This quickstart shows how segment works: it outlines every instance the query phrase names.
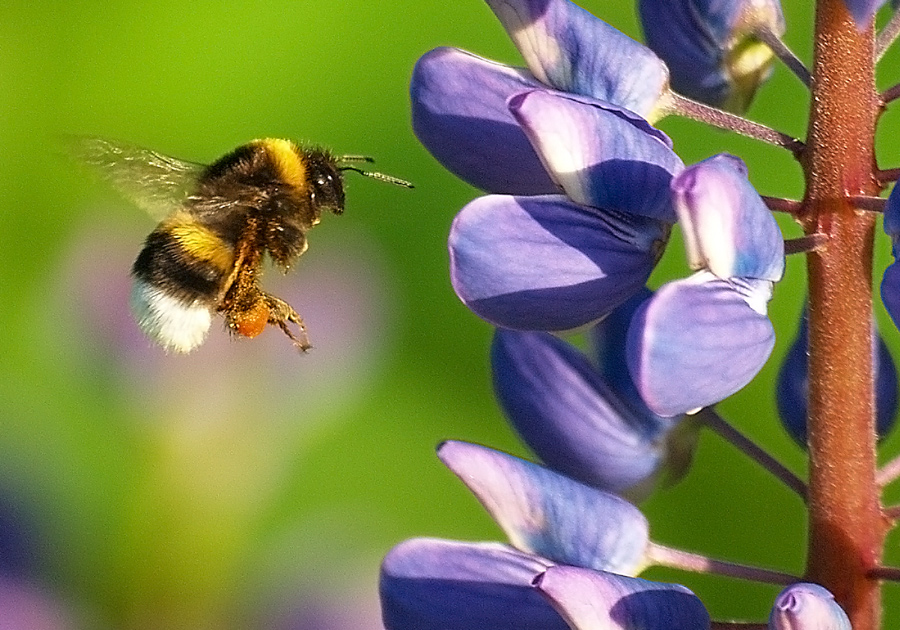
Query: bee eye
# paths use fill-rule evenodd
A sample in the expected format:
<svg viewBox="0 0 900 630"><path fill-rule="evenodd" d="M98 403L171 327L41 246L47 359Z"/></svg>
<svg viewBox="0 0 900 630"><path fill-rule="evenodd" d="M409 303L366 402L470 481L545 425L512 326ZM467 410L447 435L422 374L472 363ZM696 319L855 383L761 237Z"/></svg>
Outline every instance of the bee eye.
<svg viewBox="0 0 900 630"><path fill-rule="evenodd" d="M320 178L316 181L319 185L323 185L326 183L326 179L322 178Z"/></svg>

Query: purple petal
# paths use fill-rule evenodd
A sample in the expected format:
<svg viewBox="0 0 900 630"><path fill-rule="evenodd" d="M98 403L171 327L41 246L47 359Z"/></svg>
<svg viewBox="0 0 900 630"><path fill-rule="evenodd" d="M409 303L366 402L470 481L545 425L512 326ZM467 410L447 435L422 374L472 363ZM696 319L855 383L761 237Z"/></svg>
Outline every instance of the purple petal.
<svg viewBox="0 0 900 630"><path fill-rule="evenodd" d="M777 596L770 615L768 626L770 630L851 630L851 624L845 612L835 601L833 595L826 589L817 584L797 583L787 587Z"/></svg>
<svg viewBox="0 0 900 630"><path fill-rule="evenodd" d="M640 0L638 6L647 45L665 61L671 72L672 86L678 92L696 100L739 113L746 111L759 85L770 76L773 57L772 51L755 37L754 30L766 27L778 36L784 33L785 25L780 3L776 0Z"/></svg>
<svg viewBox="0 0 900 630"><path fill-rule="evenodd" d="M618 107L581 98L575 98L540 90L517 94L509 102L509 109L522 126L552 176L574 202L595 207L632 213L674 223L676 219L669 187L673 177L684 168L682 161L672 150L669 138L640 119Z"/></svg>
<svg viewBox="0 0 900 630"><path fill-rule="evenodd" d="M776 282L781 279L784 269L784 242L778 224L747 178L747 168L740 159L726 154L720 154L687 168L671 182L676 209L683 228L686 249L693 270L706 268L721 279L737 277L761 279Z"/></svg>
<svg viewBox="0 0 900 630"><path fill-rule="evenodd" d="M883 227L886 234L890 237L895 248L894 257L898 258L898 253L896 250L897 243L900 238L900 186L895 185L892 190L889 196L884 210Z"/></svg>
<svg viewBox="0 0 900 630"><path fill-rule="evenodd" d="M803 448L807 448L808 376L808 317L805 308L801 318L798 333L786 356L778 375L776 394L776 398L780 419L788 434ZM885 342L873 321L873 352L875 372L877 433L881 440L894 428L898 407L898 375L893 359Z"/></svg>
<svg viewBox="0 0 900 630"><path fill-rule="evenodd" d="M492 347L492 363L495 391L511 423L525 442L547 466L587 485L618 494L637 485L651 486L664 454L664 433L670 423L660 423L655 416L634 414L611 387L603 380L583 355L567 343L547 333L513 331L497 329Z"/></svg>
<svg viewBox="0 0 900 630"><path fill-rule="evenodd" d="M881 6L885 4L886 0L844 0L847 7L857 26L858 30L863 31L870 27L876 13Z"/></svg>
<svg viewBox="0 0 900 630"><path fill-rule="evenodd" d="M512 545L521 550L538 554L556 562L632 575L645 567L644 556L648 541L648 523L639 510L630 503L614 495L602 492L535 464L479 445L449 441L442 444L438 450L439 458L466 484L508 536Z"/></svg>
<svg viewBox="0 0 900 630"><path fill-rule="evenodd" d="M657 120L657 105L668 86L668 70L659 58L651 51L568 0L486 0L512 38L534 76L550 87L606 101L633 111L646 119Z"/></svg>
<svg viewBox="0 0 900 630"><path fill-rule="evenodd" d="M765 314L765 304L771 296L771 283L764 281L718 280L705 271L688 278L667 284L639 308L629 330L626 349L630 373L647 405L659 415L668 416L691 412L720 401L744 387L761 369L774 347L774 329Z"/></svg>
<svg viewBox="0 0 900 630"><path fill-rule="evenodd" d="M590 337L597 360L598 371L604 381L610 384L633 414L665 427L664 440L665 454L663 464L664 484L671 485L681 480L688 472L698 445L701 423L693 422L682 414L667 419L654 413L645 403L632 379L627 366L626 347L627 332L637 308L654 294L650 290L644 289L617 308L590 330ZM644 497L633 491L628 493L628 499L638 502Z"/></svg>
<svg viewBox="0 0 900 630"><path fill-rule="evenodd" d="M886 268L880 287L880 291L883 303L895 326L900 328L900 263L894 262Z"/></svg>
<svg viewBox="0 0 900 630"><path fill-rule="evenodd" d="M892 239L892 252L895 262L886 268L880 287L882 300L887 311L896 326L900 329L900 265L895 260L900 257L900 186L895 185L889 197L884 211L883 228L886 234Z"/></svg>
<svg viewBox="0 0 900 630"><path fill-rule="evenodd" d="M565 619L573 630L704 630L710 627L709 616L701 601L688 589L680 585L654 582L636 578L566 566L553 566L535 580L535 586L542 592Z"/></svg>
<svg viewBox="0 0 900 630"><path fill-rule="evenodd" d="M490 630L566 630L565 623L531 586L534 576L551 566L550 562L497 543L466 543L435 539L420 538L405 541L392 549L381 566L380 590L383 620L386 630L471 630L476 628Z"/></svg>
<svg viewBox="0 0 900 630"><path fill-rule="evenodd" d="M655 414L648 408L639 394L627 368L626 351L625 343L628 329L635 313L641 304L652 297L653 292L645 287L611 312L608 316L599 321L589 332L599 374L619 392L634 411L641 414L651 414L659 423L672 421L668 418L664 418Z"/></svg>
<svg viewBox="0 0 900 630"><path fill-rule="evenodd" d="M413 129L418 139L442 165L465 181L481 189L496 193L531 195L558 192L557 188L548 175L523 132L508 110L506 102L513 94L542 85L525 70L503 65L454 48L437 48L424 55L415 65L410 88Z"/></svg>
<svg viewBox="0 0 900 630"><path fill-rule="evenodd" d="M575 205L560 196L518 197L496 195L479 198L467 205L455 219L449 239L451 279L459 298L479 316L498 326L526 330L566 330L597 320L642 287L661 253L670 228L665 223L631 215L595 211Z"/></svg>

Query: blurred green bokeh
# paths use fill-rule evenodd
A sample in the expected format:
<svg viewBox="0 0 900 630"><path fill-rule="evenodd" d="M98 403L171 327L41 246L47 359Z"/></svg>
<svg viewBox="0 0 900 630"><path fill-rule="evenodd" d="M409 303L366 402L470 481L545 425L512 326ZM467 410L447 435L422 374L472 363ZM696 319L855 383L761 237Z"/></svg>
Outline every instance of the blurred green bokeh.
<svg viewBox="0 0 900 630"><path fill-rule="evenodd" d="M447 44L516 64L517 54L485 4L477 0L198 2L7 2L0 5L0 200L0 500L26 529L33 560L24 571L29 581L43 588L84 627L102 629L303 627L294 619L330 596L369 615L368 628L381 627L374 607L378 560L392 544L417 534L482 540L500 537L496 527L432 454L438 441L452 436L524 454L491 398L487 354L491 329L460 305L448 284L446 237L454 213L478 193L442 169L418 144L410 130L407 88L412 66L423 52ZM190 357L166 356L153 347L122 349L134 334L124 290L130 262L154 223L65 158L60 138L73 132L122 139L187 159L207 162L253 137L286 137L377 157L377 169L416 182L412 192L349 175L347 213L323 219L297 269L285 279L272 277L306 318L315 347L310 356L295 356L276 330L253 342L231 342L214 326L209 344ZM656 540L730 559L801 573L806 546L802 503L758 468L712 436L704 436L694 469L682 485L657 492L646 506ZM771 391L777 367L793 336L804 295L803 261L794 258L771 306L779 335L774 358L753 385L719 407L734 423L799 472L805 458L776 423ZM663 121L686 163L726 150L743 156L761 194L798 198L803 193L800 169L786 153L684 121ZM650 576L683 581L700 594L714 616L764 620L776 589L655 570ZM749 115L802 138L809 100L800 84L780 66ZM789 44L809 63L812 2L785 0ZM584 1L583 6L633 36L639 37L632 1ZM887 168L900 163L898 115L889 111L879 135L879 160ZM688 272L677 238L652 282ZM895 50L882 62L881 88L900 81L900 55ZM888 262L888 243L879 237L876 276ZM898 334L879 309L887 342L896 350ZM800 228L783 219L786 235L797 236ZM896 605L887 619L887 628L900 619ZM898 451L896 438L884 450Z"/></svg>

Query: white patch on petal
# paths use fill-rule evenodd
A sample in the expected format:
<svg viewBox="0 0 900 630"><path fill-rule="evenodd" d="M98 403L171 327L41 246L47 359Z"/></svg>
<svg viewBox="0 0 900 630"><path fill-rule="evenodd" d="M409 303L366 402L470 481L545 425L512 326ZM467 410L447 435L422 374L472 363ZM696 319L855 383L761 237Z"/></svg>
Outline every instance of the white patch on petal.
<svg viewBox="0 0 900 630"><path fill-rule="evenodd" d="M186 303L165 293L160 289L138 279L134 284L131 295L131 305L133 312L142 331L165 349L181 353L189 352L201 344L204 340L211 325L212 313L208 306L198 302Z"/></svg>
<svg viewBox="0 0 900 630"><path fill-rule="evenodd" d="M538 80L548 85L553 85L546 73L546 68L561 68L568 58L557 41L546 31L546 26L542 20L523 19L519 14L518 9L510 4L504 4L494 7L495 12L515 43L526 62L529 69Z"/></svg>

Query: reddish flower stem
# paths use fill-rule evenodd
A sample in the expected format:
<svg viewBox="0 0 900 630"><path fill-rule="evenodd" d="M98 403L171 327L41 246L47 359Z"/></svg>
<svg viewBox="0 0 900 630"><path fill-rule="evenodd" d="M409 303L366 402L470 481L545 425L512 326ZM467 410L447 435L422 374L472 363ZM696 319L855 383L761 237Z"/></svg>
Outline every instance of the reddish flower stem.
<svg viewBox="0 0 900 630"><path fill-rule="evenodd" d="M829 246L808 255L810 342L809 373L809 531L807 578L828 588L849 616L854 630L878 630L881 616L880 585L868 573L880 563L887 528L881 511L879 486L876 481L874 385L871 347L872 293L872 249L875 220L874 213L854 211L850 196L879 194L879 187L875 177L874 133L881 102L874 83L874 47L873 26L860 33L841 0L817 0L810 130L802 157L807 183L802 220L806 233L829 234Z"/></svg>

